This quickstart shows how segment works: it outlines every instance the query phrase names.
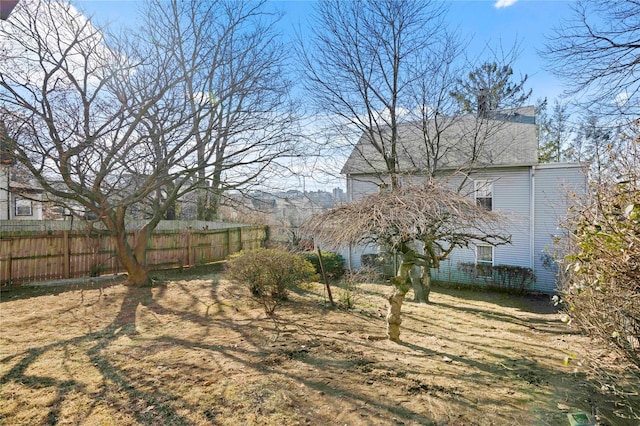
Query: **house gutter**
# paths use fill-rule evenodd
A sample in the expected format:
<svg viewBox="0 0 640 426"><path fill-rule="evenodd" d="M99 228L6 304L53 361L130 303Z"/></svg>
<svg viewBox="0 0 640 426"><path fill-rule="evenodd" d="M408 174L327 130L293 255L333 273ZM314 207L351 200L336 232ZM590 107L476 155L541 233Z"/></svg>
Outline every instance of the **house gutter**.
<svg viewBox="0 0 640 426"><path fill-rule="evenodd" d="M532 165L530 169L530 190L531 188L530 197L530 266L531 270L535 273L535 193L536 189L535 180L535 176L536 166Z"/></svg>

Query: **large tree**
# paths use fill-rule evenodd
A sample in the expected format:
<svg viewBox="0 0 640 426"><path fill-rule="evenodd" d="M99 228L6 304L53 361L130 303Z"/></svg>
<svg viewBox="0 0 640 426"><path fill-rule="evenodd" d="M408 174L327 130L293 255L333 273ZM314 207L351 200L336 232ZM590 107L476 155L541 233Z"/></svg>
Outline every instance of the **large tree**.
<svg viewBox="0 0 640 426"><path fill-rule="evenodd" d="M318 3L310 44L301 46L301 58L306 74L305 82L312 104L326 126L326 140L345 144L353 157L370 170L369 176L393 193L402 190L403 174L416 172L423 176L435 176L444 167L451 167L455 156L461 177L457 191L467 188L468 171L491 164L490 141L510 119L509 113L494 115L459 114L458 104L451 94L460 78L463 53L460 37L447 31L442 19L446 10L445 3L407 0L323 1ZM405 259L421 254L409 234L403 244L392 244L389 249L402 249ZM414 262L416 273L428 281L428 263ZM410 133L419 147L408 147L406 136ZM427 293L428 285L416 286L416 294ZM527 96L518 98L522 103Z"/></svg>
<svg viewBox="0 0 640 426"><path fill-rule="evenodd" d="M466 247L479 242L495 245L508 243L511 237L503 231L506 219L498 213L486 210L473 200L447 188L445 183L429 179L421 184L405 186L394 191L388 190L366 196L356 201L316 215L304 226L307 232L337 247L353 244L366 244L371 243L391 248L401 256L401 264L397 274L391 281L395 288L389 299L389 308L387 318L389 340L400 341L401 307L406 294L411 289L421 291L425 280L428 286L431 269L436 268L455 248ZM415 266L425 268L421 274Z"/></svg>
<svg viewBox="0 0 640 426"><path fill-rule="evenodd" d="M333 141L347 142L364 133L384 161L383 175L389 176L391 187L399 187L398 150L398 127L406 118L410 104L414 104L417 83L423 80L427 71L435 69L435 61L440 59L443 39L446 35L442 20L444 4L436 1L421 2L410 0L375 0L371 1L319 1L313 21L311 42L302 48L300 57L305 69L305 85L310 95L311 106L320 114Z"/></svg>
<svg viewBox="0 0 640 426"><path fill-rule="evenodd" d="M505 124L506 120L495 120L500 114L475 116L472 121L462 115L458 100L451 93L461 93L465 62L463 36L448 30L443 22L447 4L438 1L380 0L346 2L326 0L319 2L312 23L313 30L309 43L301 45L300 57L305 73L304 83L309 94L310 105L323 124L322 154L329 157L334 149L358 150L365 145L354 142L366 138L366 149L373 146L377 159L362 151L362 159L375 169L381 183L395 188L400 186L400 175L408 170L400 170L400 157L409 155L400 144L400 127L413 126L423 146L420 155L409 159L414 170L434 177L443 165L443 159L455 149L456 141L442 136L454 127L458 141L471 146L465 169L478 168L478 161L487 150L487 143ZM516 109L525 103L529 94L524 88L525 78L518 82L512 82L512 63L516 56L514 52L500 58L495 54L487 60L487 64L498 64L482 86L493 92L491 102L498 108ZM504 119L510 112L501 111ZM472 75L481 74L477 69ZM382 168L377 162L382 159Z"/></svg>
<svg viewBox="0 0 640 426"><path fill-rule="evenodd" d="M194 142L198 145L197 202L196 215L198 220L212 220L218 218L220 204L226 191L246 188L248 184L256 186L272 177L264 169L272 164L273 154L282 152L282 142L293 138L296 131L288 89L291 85L283 73L287 49L279 39L274 27L278 17L263 11L264 2L246 1L175 2L172 8L163 7L163 2L153 0L145 10L146 32L162 50L175 45L172 51L177 68L188 77L184 82L186 92L194 94L185 105L189 114L198 116L197 125L202 129L211 129L210 133L205 131L194 133ZM204 101L212 113L204 115L197 113Z"/></svg>
<svg viewBox="0 0 640 426"><path fill-rule="evenodd" d="M127 31L123 37L108 37L68 4L53 2L22 2L0 29L0 39L7 58L0 65L0 96L3 118L14 145L15 159L27 167L43 189L72 211L89 213L96 220L89 223L94 232L103 232L111 236L120 262L128 272L130 285L147 284L146 247L151 232L181 196L202 186L205 180L218 191L246 184L267 171L277 158L291 152L287 128L292 116L284 108L267 111L251 108L254 98L285 99L287 86L277 72L261 74L246 70L242 82L226 68L244 67L241 57L252 57L251 63L265 59L276 72L279 56L269 56L265 44L272 41L268 15L261 13L259 4L233 1L199 2L151 2L146 9L146 24L138 31ZM131 237L127 235L125 219L128 212L145 204L146 224ZM234 50L235 38L243 40L242 49ZM252 47L265 54L252 56Z"/></svg>

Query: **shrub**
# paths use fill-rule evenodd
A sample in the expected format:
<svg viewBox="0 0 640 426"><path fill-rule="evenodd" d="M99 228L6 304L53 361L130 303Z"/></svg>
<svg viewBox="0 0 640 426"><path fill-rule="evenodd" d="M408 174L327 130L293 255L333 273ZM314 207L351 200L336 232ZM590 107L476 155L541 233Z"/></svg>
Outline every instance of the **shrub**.
<svg viewBox="0 0 640 426"><path fill-rule="evenodd" d="M568 308L568 315L591 336L613 343L627 359L640 366L640 278L640 185L638 180L631 183L624 183L600 188L590 205L584 207L574 224L574 231L570 234L571 244L570 253L564 258L565 274L562 292Z"/></svg>
<svg viewBox="0 0 640 426"><path fill-rule="evenodd" d="M339 279L345 274L344 259L340 254L329 252L321 251L322 259L326 274L329 279ZM317 252L307 251L309 252L302 252L301 254L305 260L309 261L314 266L316 273L321 274L321 269L318 254Z"/></svg>
<svg viewBox="0 0 640 426"><path fill-rule="evenodd" d="M469 276L471 283L480 282L490 287L511 292L523 293L533 288L536 278L532 268L510 265L496 265L492 266L484 265L480 266L472 262L462 262L458 264L458 269Z"/></svg>
<svg viewBox="0 0 640 426"><path fill-rule="evenodd" d="M242 252L232 255L227 265L226 278L247 285L254 296L260 299L267 314L271 315L280 301L287 299L289 289L305 281L316 278L313 265L298 255L292 254L286 251L275 249L261 249Z"/></svg>
<svg viewBox="0 0 640 426"><path fill-rule="evenodd" d="M566 254L559 270L562 279L561 296L566 311L563 319L579 327L588 335L606 343L637 368L626 370L640 378L640 121L636 120L623 132L615 150L607 148L606 152L608 167L601 169L590 184L589 198L582 204L573 209L564 224L566 231ZM594 357L590 361L597 369L597 374L606 381L602 388L612 392L623 401L619 406L627 408L627 414L638 420L638 410L633 408L632 394L639 392L637 386L624 389L616 374L610 374L610 362L608 357Z"/></svg>

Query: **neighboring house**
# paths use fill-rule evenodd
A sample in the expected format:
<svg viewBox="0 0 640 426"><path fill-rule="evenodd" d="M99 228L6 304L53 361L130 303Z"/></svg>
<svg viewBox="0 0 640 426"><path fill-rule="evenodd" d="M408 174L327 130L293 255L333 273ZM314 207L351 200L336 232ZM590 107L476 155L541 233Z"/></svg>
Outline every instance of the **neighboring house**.
<svg viewBox="0 0 640 426"><path fill-rule="evenodd" d="M4 163L0 162L0 220L43 220L42 198L43 190L33 185L22 183L12 179L12 166Z"/></svg>
<svg viewBox="0 0 640 426"><path fill-rule="evenodd" d="M43 190L32 184L17 180L13 174L14 167L9 162L0 160L0 220L43 220L43 204L42 202Z"/></svg>
<svg viewBox="0 0 640 426"><path fill-rule="evenodd" d="M26 179L22 178L23 174L19 172L9 152L9 140L4 123L0 119L0 220L42 220L42 189L32 184Z"/></svg>
<svg viewBox="0 0 640 426"><path fill-rule="evenodd" d="M558 163L540 164L537 160L537 143L533 106L503 113L495 113L485 120L486 128L475 127L478 120L472 115L450 121L440 135L439 154L429 156L422 134L422 129L414 123L402 123L398 130L399 170L404 181L415 182L425 178L425 170L434 170L433 163L437 163L435 177L450 187L476 199L479 205L505 213L510 219L505 228L512 237L512 244L499 246L480 245L454 251L432 274L433 279L460 283L483 282L477 275L472 277L461 265L475 263L478 271L489 265L505 265L518 266L532 269L536 276L535 291L552 292L556 290L554 263L549 261L548 250L552 248L554 240L562 232L558 227L560 220L566 215L572 194L584 194L586 190L586 178L579 163ZM385 169L381 156L371 145L366 137L362 137L341 170L347 180L347 200L352 201L366 194L378 192L386 177L382 174ZM363 254L376 253L377 247L353 247L343 253L351 267L360 268ZM467 160L475 153L476 158L471 168ZM472 137L483 131L483 139Z"/></svg>
<svg viewBox="0 0 640 426"><path fill-rule="evenodd" d="M334 206L342 200L334 198L335 195L341 195L338 189L331 193L324 191L309 191L289 190L285 192L268 193L262 192L257 192L244 199L244 203L249 202L253 210L268 215L270 224L277 224L283 226L296 228L300 226L303 222L314 214L328 209Z"/></svg>
<svg viewBox="0 0 640 426"><path fill-rule="evenodd" d="M221 208L221 218L226 221L268 225L270 229L269 241L281 243L293 243L300 237L298 229L303 222L314 214L324 211L344 202L344 191L336 187L332 192L322 191L307 191L291 190L273 193L258 191L246 194L242 193L228 194L225 203Z"/></svg>

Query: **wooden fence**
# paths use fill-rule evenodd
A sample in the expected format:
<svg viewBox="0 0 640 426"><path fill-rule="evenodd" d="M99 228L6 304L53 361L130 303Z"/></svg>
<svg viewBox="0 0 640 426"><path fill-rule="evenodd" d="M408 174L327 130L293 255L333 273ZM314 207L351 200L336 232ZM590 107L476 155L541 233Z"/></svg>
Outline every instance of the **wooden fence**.
<svg viewBox="0 0 640 426"><path fill-rule="evenodd" d="M17 285L27 282L94 276L124 272L116 256L115 246L109 237L98 235L90 235L85 231L48 231L44 232L13 232L0 234L0 286ZM262 246L268 235L267 227L261 226L239 226L225 229L191 229L154 231L148 243L147 252L147 263L150 269L163 269L193 266L223 260L230 255L243 249L250 249Z"/></svg>

